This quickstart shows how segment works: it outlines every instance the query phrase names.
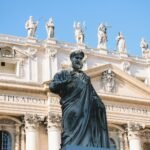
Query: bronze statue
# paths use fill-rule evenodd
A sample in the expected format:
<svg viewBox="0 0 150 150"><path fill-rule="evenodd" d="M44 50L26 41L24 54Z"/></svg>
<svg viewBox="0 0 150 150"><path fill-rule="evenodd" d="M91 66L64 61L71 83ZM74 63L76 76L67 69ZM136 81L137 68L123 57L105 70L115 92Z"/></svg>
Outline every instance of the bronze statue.
<svg viewBox="0 0 150 150"><path fill-rule="evenodd" d="M61 98L60 103L62 107L62 126L63 130L61 138L62 144L61 142L61 146L62 150L65 146L70 145L74 145L90 147L98 147L109 148L109 140L107 124L106 113L105 107L103 103L99 97L96 93L91 83L90 78L90 77L86 75L83 71L81 71L83 65L82 60L84 57L84 53L80 50L76 50L70 54L70 58L72 63L72 66L73 70L63 70L55 75L53 80L52 81L49 86L51 92L58 94Z"/></svg>

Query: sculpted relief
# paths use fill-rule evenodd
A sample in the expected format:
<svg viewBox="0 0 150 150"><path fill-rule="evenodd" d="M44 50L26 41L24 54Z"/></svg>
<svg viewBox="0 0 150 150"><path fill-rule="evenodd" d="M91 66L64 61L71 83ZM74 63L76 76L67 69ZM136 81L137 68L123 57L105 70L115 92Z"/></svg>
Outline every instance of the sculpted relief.
<svg viewBox="0 0 150 150"><path fill-rule="evenodd" d="M103 72L102 74L101 81L102 82L102 86L105 92L114 92L115 90L116 82L115 78L115 74L113 73L111 69L107 69L109 70Z"/></svg>

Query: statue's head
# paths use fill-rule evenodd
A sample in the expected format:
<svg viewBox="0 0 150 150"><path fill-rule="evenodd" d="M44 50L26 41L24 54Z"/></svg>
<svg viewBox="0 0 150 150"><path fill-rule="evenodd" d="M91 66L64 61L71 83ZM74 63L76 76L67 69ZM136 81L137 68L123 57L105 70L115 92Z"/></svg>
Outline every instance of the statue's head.
<svg viewBox="0 0 150 150"><path fill-rule="evenodd" d="M51 18L53 17L49 18L49 22L52 23L53 23L53 18Z"/></svg>
<svg viewBox="0 0 150 150"><path fill-rule="evenodd" d="M31 16L30 15L29 20L33 21L33 16Z"/></svg>
<svg viewBox="0 0 150 150"><path fill-rule="evenodd" d="M81 27L81 23L79 22L77 22L77 27Z"/></svg>
<svg viewBox="0 0 150 150"><path fill-rule="evenodd" d="M72 68L77 71L82 69L83 65L83 61L82 61L84 57L84 52L81 50L76 50L72 52L71 51L70 58L70 59L72 63Z"/></svg>

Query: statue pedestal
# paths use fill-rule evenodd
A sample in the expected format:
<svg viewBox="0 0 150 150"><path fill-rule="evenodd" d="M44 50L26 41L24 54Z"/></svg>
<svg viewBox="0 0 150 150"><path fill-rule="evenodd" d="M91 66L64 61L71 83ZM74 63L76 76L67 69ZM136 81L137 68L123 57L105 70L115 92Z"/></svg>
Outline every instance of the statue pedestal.
<svg viewBox="0 0 150 150"><path fill-rule="evenodd" d="M96 50L101 54L107 55L108 53L107 49L99 48Z"/></svg>
<svg viewBox="0 0 150 150"><path fill-rule="evenodd" d="M27 40L28 43L36 43L37 41L37 39L33 37L28 37Z"/></svg>
<svg viewBox="0 0 150 150"><path fill-rule="evenodd" d="M123 57L128 57L128 54L126 53L120 53L120 56Z"/></svg>
<svg viewBox="0 0 150 150"><path fill-rule="evenodd" d="M47 42L49 44L56 44L58 42L54 39L48 39Z"/></svg>
<svg viewBox="0 0 150 150"><path fill-rule="evenodd" d="M84 44L77 44L77 47L80 49L86 49L86 45Z"/></svg>
<svg viewBox="0 0 150 150"><path fill-rule="evenodd" d="M76 146L69 145L67 146L63 149L61 150L116 150L113 148L104 148L90 147Z"/></svg>

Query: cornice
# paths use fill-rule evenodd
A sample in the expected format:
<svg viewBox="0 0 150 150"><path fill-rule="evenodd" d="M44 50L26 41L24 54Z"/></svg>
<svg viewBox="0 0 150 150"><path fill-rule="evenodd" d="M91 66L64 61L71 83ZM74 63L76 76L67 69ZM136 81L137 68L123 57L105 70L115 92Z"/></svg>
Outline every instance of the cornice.
<svg viewBox="0 0 150 150"><path fill-rule="evenodd" d="M113 94L103 93L97 92L100 97L105 101L105 100L115 102L120 102L134 104L141 104L145 105L150 104L150 99L146 98L142 98L136 97L126 96Z"/></svg>
<svg viewBox="0 0 150 150"><path fill-rule="evenodd" d="M44 86L44 85L32 83L22 82L18 82L5 80L1 80L0 83L0 90L10 91L25 92L29 93L42 94L46 95L46 90Z"/></svg>

